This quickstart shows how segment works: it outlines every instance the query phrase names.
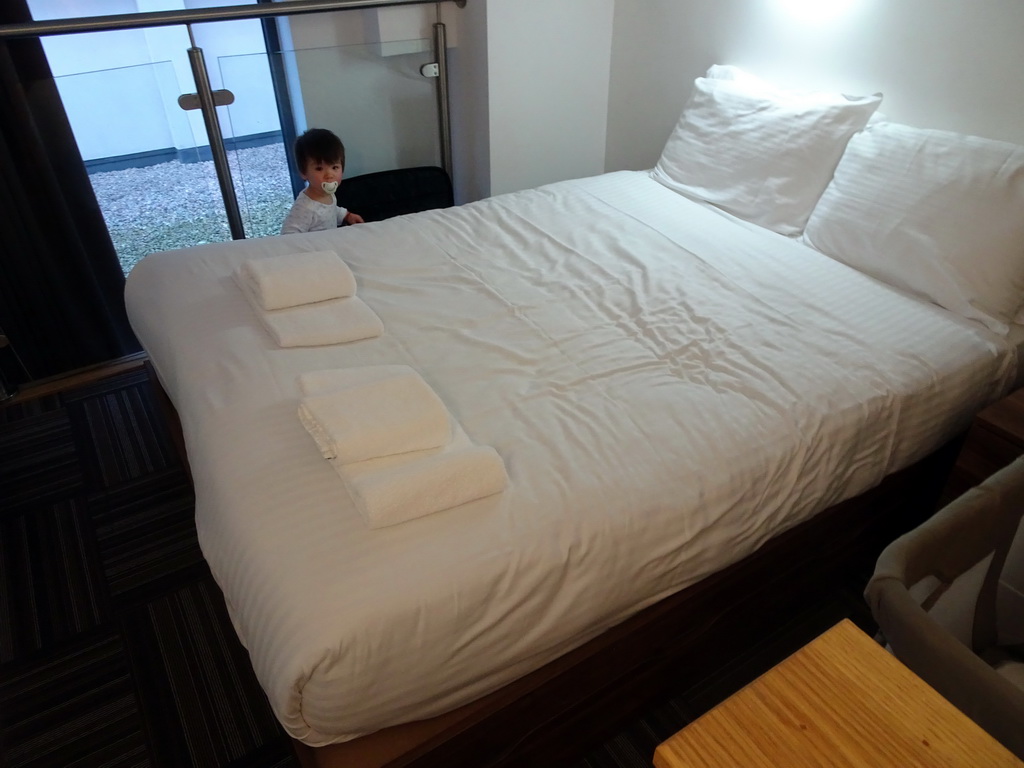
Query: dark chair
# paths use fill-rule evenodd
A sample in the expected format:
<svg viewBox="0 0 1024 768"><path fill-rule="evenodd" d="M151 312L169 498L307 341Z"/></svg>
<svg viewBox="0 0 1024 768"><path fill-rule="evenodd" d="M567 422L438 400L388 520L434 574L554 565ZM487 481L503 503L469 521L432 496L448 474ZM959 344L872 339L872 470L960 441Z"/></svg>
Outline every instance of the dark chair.
<svg viewBox="0 0 1024 768"><path fill-rule="evenodd" d="M366 222L378 221L400 215L438 208L451 207L454 203L452 184L446 171L440 167L424 166L364 174L343 180L336 194L338 204L363 217Z"/></svg>
<svg viewBox="0 0 1024 768"><path fill-rule="evenodd" d="M1020 758L1024 759L1024 668L1020 645L1009 645L1015 638L1003 637L996 597L1011 546L1024 514L1024 458L1020 458L946 506L928 521L893 542L880 555L865 595L884 638L895 655L928 684Z"/></svg>

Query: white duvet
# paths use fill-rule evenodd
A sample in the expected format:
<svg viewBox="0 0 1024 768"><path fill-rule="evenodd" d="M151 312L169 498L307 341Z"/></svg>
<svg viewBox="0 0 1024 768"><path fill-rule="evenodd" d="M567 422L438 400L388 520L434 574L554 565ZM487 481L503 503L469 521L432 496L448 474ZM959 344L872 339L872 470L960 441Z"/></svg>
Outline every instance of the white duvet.
<svg viewBox="0 0 1024 768"><path fill-rule="evenodd" d="M893 290L799 244L688 201L641 173L623 172L498 197L463 207L319 233L213 245L149 256L130 275L126 297L131 321L180 414L194 479L199 540L271 704L288 733L312 746L341 741L394 724L439 714L498 688L654 602L751 553L767 539L921 457L966 426L973 412L1005 391L1015 366L1015 350L985 328ZM419 370L474 442L496 448L511 478L503 494L388 528L370 531L296 416L299 373L326 368L401 363ZM263 329L230 274L246 256L335 249L357 276L357 294L381 317L386 331L377 339L317 348L278 348Z"/></svg>

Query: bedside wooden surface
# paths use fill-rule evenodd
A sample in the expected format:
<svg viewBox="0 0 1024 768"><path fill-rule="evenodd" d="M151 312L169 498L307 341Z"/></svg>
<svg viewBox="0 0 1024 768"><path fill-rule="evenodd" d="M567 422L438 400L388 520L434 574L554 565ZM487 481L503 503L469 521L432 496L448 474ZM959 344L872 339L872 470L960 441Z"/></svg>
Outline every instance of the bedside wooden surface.
<svg viewBox="0 0 1024 768"><path fill-rule="evenodd" d="M1018 759L852 623L846 619L657 747L654 760L656 768L726 767L871 766L938 768L1024 765Z"/></svg>
<svg viewBox="0 0 1024 768"><path fill-rule="evenodd" d="M988 407L979 413L976 420L1002 437L1024 447L1024 387L1012 393Z"/></svg>
<svg viewBox="0 0 1024 768"><path fill-rule="evenodd" d="M974 419L942 495L940 506L944 505L1006 466L1024 453L1024 387L982 410Z"/></svg>

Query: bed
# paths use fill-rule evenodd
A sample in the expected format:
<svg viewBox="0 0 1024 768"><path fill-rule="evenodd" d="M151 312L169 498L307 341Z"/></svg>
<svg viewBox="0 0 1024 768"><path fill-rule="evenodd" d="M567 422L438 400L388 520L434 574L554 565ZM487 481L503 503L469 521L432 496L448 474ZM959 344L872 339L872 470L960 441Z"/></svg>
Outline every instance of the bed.
<svg viewBox="0 0 1024 768"><path fill-rule="evenodd" d="M275 714L291 737L311 747L337 745L454 712L477 712L455 728L442 724L413 741L437 743L481 723L488 702L508 691L524 716L523 698L569 668L558 665L614 642L622 679L630 670L624 627L666 616L681 635L704 634L720 599L713 586L725 574L752 596L777 572L773 593L805 574L745 568L764 552L829 552L837 529L808 527L835 509L856 529L909 505L906 486L934 478L929 460L965 429L974 413L1015 386L1022 333L1013 322L1024 286L1019 262L998 273L996 299L977 300L978 260L952 295L948 269L922 288L869 263L864 221L879 221L842 198L846 141L863 133L877 102L846 124L821 180L800 177L805 200L762 183L736 207L691 184L697 171L678 172L679 142L693 138L693 99L655 171L621 171L339 230L201 246L150 255L131 272L125 293L130 319L179 418L195 488L199 541ZM471 440L494 448L504 461L509 483L501 493L391 526L371 530L296 416L303 372L401 363L420 373ZM352 343L282 348L265 331L233 276L245 260L324 250L336 252L355 274L358 296L382 319L383 335ZM790 202L757 216L758 196ZM735 72L717 71L698 81L735 82ZM856 216L861 230L844 231L843 216Z"/></svg>

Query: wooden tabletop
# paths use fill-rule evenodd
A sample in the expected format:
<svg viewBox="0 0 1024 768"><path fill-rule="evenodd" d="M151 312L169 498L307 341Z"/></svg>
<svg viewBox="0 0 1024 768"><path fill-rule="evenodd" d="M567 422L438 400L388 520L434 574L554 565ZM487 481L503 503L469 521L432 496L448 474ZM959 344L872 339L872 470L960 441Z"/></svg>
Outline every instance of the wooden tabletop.
<svg viewBox="0 0 1024 768"><path fill-rule="evenodd" d="M941 767L1023 766L1018 759L852 623L846 619L659 746L653 759L656 768L733 767L859 766Z"/></svg>

